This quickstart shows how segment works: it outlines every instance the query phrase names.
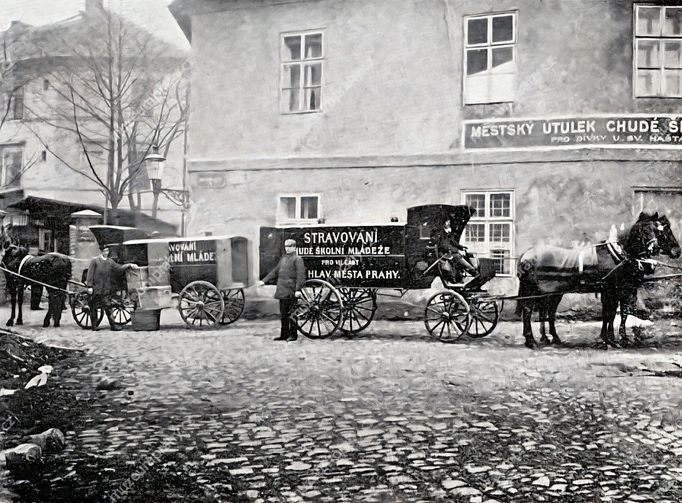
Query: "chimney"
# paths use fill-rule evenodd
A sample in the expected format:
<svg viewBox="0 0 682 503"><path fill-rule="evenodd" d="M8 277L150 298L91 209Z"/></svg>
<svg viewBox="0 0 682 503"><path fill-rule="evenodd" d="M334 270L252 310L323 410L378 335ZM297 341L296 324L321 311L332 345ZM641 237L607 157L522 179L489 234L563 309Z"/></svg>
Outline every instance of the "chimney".
<svg viewBox="0 0 682 503"><path fill-rule="evenodd" d="M85 0L85 13L88 14L98 12L100 12L104 10L103 4L103 0Z"/></svg>

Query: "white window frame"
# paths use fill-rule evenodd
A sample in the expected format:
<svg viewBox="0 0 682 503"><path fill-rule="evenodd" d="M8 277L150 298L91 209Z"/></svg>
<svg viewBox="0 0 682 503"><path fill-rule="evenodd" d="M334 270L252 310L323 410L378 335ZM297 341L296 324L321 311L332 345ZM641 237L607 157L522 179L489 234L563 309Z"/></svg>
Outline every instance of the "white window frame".
<svg viewBox="0 0 682 503"><path fill-rule="evenodd" d="M642 3L632 5L634 6L633 32L633 77L632 81L633 93L633 97L638 98L672 98L677 99L682 98L682 90L677 94L668 94L666 90L665 68L665 42L677 42L682 43L682 34L678 36L669 35L665 35L663 31L665 24L665 14L667 9L682 9L682 2L678 5L661 5ZM659 23L661 27L661 36L641 35L637 34L639 15L641 8L659 8ZM639 52L638 47L640 41L657 42L659 47L659 67L652 67L640 68L638 61ZM659 73L659 90L654 94L640 94L638 91L638 78L640 69L648 71L657 70ZM682 69L669 69L682 73Z"/></svg>
<svg viewBox="0 0 682 503"><path fill-rule="evenodd" d="M11 190L20 188L23 168L24 150L21 146L15 145L0 145L0 190ZM4 159L5 159L4 152L7 151L17 151L20 155L20 167L18 179L13 185L7 185L11 180L7 179L8 174Z"/></svg>
<svg viewBox="0 0 682 503"><path fill-rule="evenodd" d="M466 197L474 195L485 197L485 215L476 215L471 217L470 224L484 224L484 241L470 242L466 241L466 229L463 231L461 241L472 252L479 257L494 258L490 252L498 250L508 251L509 255L506 266L508 273L500 272L496 273L498 277L512 277L515 270L513 264L515 237L515 195L513 190L505 189L469 189L461 191L461 200L462 204L466 204ZM489 215L491 196L498 194L510 195L510 215L502 217L493 217ZM503 223L509 225L509 242L495 242L491 241L491 225Z"/></svg>
<svg viewBox="0 0 682 503"><path fill-rule="evenodd" d="M319 220L323 218L322 213L321 195L318 193L310 193L300 194L279 194L277 197L277 206L276 221L278 225L312 225L317 224ZM302 199L305 198L313 198L317 198L317 217L304 219L300 217L301 213ZM288 217L283 214L282 201L285 198L295 198L295 216L293 219Z"/></svg>
<svg viewBox="0 0 682 503"><path fill-rule="evenodd" d="M280 113L285 115L296 114L319 113L323 111L324 82L325 70L324 72L325 60L325 38L324 31L320 29L280 33L280 64L279 91ZM320 62L320 104L318 109L313 109L301 108L305 103L305 73L304 71L305 63ZM289 110L288 96L286 100L284 93L285 67L297 64L300 68L299 97L299 110ZM321 53L320 57L310 58L305 58L305 35L321 35ZM285 38L299 36L301 39L301 60L286 60L285 55L286 49Z"/></svg>
<svg viewBox="0 0 682 503"><path fill-rule="evenodd" d="M462 82L463 100L464 105L470 105L500 103L509 103L514 101L514 96L516 84L517 68L517 14L515 11L499 12L500 13L466 16L463 18L464 22L464 26ZM505 47L512 47L512 60L514 68L514 82L511 96L507 99L492 100L488 92L488 100L484 101L479 101L468 99L467 86L467 82L470 78L467 74L468 60L468 51L471 49L487 49L487 70L485 72L489 79L495 77L492 71L492 60L493 48L501 48ZM497 17L507 17L512 16L512 37L511 41L500 42L496 43L492 41L492 31L493 19ZM487 19L488 25L488 41L485 43L473 44L468 44L468 33L469 21L477 19Z"/></svg>

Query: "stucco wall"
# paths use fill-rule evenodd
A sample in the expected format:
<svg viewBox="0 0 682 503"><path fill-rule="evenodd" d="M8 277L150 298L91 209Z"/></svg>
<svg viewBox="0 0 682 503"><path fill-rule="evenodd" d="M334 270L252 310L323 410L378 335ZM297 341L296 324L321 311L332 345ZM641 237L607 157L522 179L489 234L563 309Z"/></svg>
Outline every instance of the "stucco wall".
<svg viewBox="0 0 682 503"><path fill-rule="evenodd" d="M247 7L242 4L232 10L193 17L191 158L195 160L241 158L354 155L427 154L458 151L462 118L518 116L523 117L596 113L679 112L679 100L632 98L632 2L621 0L494 0L321 1ZM517 11L517 84L514 104L462 107L463 28L465 15ZM280 33L321 28L324 32L324 83L321 113L292 115L279 113Z"/></svg>
<svg viewBox="0 0 682 503"><path fill-rule="evenodd" d="M454 139L458 120L457 81L448 77L456 72L449 50L448 36L443 24L444 6L440 1L402 0L398 9L391 8L392 2L350 0L342 2L310 2L239 10L198 16L193 19L193 59L191 143L193 157L214 159L225 157L376 154L447 150ZM301 114L280 114L279 93L281 32L317 29L324 30L323 113Z"/></svg>

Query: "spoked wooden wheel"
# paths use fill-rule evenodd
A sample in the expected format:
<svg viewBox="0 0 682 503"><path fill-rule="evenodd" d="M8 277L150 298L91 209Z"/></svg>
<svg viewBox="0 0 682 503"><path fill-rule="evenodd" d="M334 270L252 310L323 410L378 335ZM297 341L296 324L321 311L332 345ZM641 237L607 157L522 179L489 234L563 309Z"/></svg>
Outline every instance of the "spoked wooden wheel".
<svg viewBox="0 0 682 503"><path fill-rule="evenodd" d="M93 327L90 306L89 304L90 296L86 291L81 291L73 295L71 301L71 309L73 318L79 326L86 329L90 329ZM96 310L94 317L98 326L100 322L101 322L105 312L101 308Z"/></svg>
<svg viewBox="0 0 682 503"><path fill-rule="evenodd" d="M495 328L498 322L500 310L496 301L476 299L469 305L472 321L468 331L468 335L473 338L480 338L489 335Z"/></svg>
<svg viewBox="0 0 682 503"><path fill-rule="evenodd" d="M306 337L315 339L329 337L339 328L343 320L343 304L341 295L337 289L327 282L320 280L307 280L304 284L294 314L294 319L298 329Z"/></svg>
<svg viewBox="0 0 682 503"><path fill-rule="evenodd" d="M225 305L223 297L218 289L211 283L204 281L195 281L188 284L180 293L178 307L182 318L191 328L198 328L211 327L219 323L223 316Z"/></svg>
<svg viewBox="0 0 682 503"><path fill-rule="evenodd" d="M236 321L241 315L243 311L245 303L245 298L243 289L232 289L221 292L224 302L224 310L222 318L220 320L220 325L228 325Z"/></svg>
<svg viewBox="0 0 682 503"><path fill-rule="evenodd" d="M341 326L341 330L347 333L355 334L360 332L369 326L374 317L377 308L376 301L376 291L372 289L361 288L359 289L342 287L338 289L343 301L343 320Z"/></svg>
<svg viewBox="0 0 682 503"><path fill-rule="evenodd" d="M466 301L460 294L453 291L444 291L433 295L428 301L425 310L424 320L426 328L430 334L443 342L453 342L466 333L471 323L471 319L469 306Z"/></svg>
<svg viewBox="0 0 682 503"><path fill-rule="evenodd" d="M116 324L120 326L126 325L131 321L134 308L134 303L125 290L124 290L111 297L111 306L112 310L111 313L112 321Z"/></svg>

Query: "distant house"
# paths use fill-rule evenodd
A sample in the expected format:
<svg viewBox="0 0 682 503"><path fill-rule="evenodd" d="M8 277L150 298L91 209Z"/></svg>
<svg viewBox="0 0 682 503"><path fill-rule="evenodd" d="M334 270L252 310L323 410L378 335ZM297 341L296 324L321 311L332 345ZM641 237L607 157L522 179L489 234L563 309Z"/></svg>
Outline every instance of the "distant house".
<svg viewBox="0 0 682 503"><path fill-rule="evenodd" d="M130 74L130 85L135 87L143 78L151 82L178 77L186 56L183 51L153 36L124 18L103 9L101 0L86 0L85 9L75 16L52 24L35 27L15 21L0 36L0 144L0 209L8 211L3 222L27 244L40 251L69 251L69 212L84 209L105 213L105 206L110 207L94 178L106 180L110 146L104 128L93 117L100 112L96 101L84 94L70 101L67 89L85 89L99 85L106 87L107 82L86 81L85 73L94 74L89 52L103 46L93 42L94 34L101 34L113 20L125 28L127 36L138 35L146 44L139 53L124 57L150 58L140 63L140 68L150 68L147 75ZM137 114L135 125L141 129L136 141L114 145L112 150L121 151L120 173L114 170L109 176L131 177L131 181L119 208L119 223L127 225L144 224L147 228L153 220L139 213L150 213L153 198L145 169L138 168L154 140L150 130L154 119L149 111L140 106L140 110L121 110L121 114ZM184 136L180 133L168 151L163 183L165 188L179 188L183 182ZM162 196L159 201L158 226L165 233L180 226L181 208ZM152 111L160 97L151 94L144 103ZM79 132L69 120L69 113L79 114ZM127 192L132 193L132 200L139 208L130 208ZM72 79L73 87L66 87L67 79Z"/></svg>

